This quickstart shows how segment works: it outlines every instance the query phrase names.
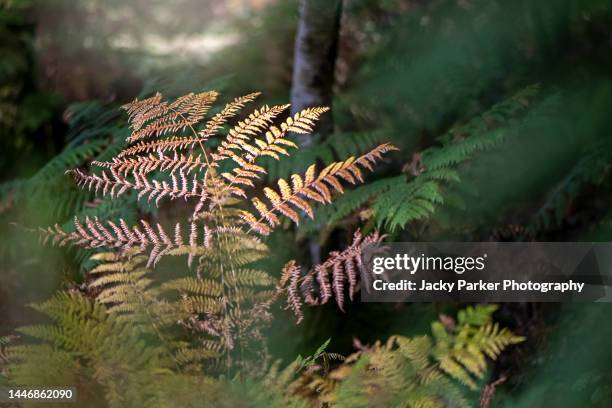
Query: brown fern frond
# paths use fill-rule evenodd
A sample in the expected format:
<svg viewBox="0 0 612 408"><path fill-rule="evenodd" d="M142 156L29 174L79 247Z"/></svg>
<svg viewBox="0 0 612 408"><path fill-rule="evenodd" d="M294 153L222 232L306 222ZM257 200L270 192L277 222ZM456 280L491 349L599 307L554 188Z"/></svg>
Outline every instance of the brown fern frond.
<svg viewBox="0 0 612 408"><path fill-rule="evenodd" d="M307 200L312 200L324 204L331 203L333 194L345 192L340 180L346 181L352 184L363 181L360 166L370 170L373 163L381 159L383 154L396 149L392 144L383 144L356 159L352 157L344 161L332 163L326 167L316 176L316 165L310 166L303 177L296 174L291 176L291 188L287 181L283 179L278 180L279 192L269 188L265 188L265 195L269 201L268 205L258 198L252 198L252 203L259 214L260 218L244 215L243 221L249 225L251 229L256 231L265 230L261 228L260 223L264 220L270 227L274 227L280 223L277 215L284 215L298 223L299 219L294 209L305 212L310 218L314 217L313 211Z"/></svg>
<svg viewBox="0 0 612 408"><path fill-rule="evenodd" d="M189 127L195 125L200 120L192 119L184 119L176 120L169 119L166 115L157 119L142 129L133 133L127 139L128 142L133 142L153 136L162 136L170 132L175 133L179 131L183 131Z"/></svg>
<svg viewBox="0 0 612 408"><path fill-rule="evenodd" d="M152 100L151 104L158 103L153 107L147 108L134 107L128 104L126 109L130 115L130 121L135 132L127 140L131 142L136 141L154 134L162 134L193 126L202 120L209 106L217 97L217 92L207 92L191 97L198 103L191 105L194 101L182 101L175 107L164 102L159 102L161 97ZM142 141L120 152L117 157L121 157L155 151L161 152L182 150L192 148L197 144L201 144L218 131L228 119L235 115L249 102L254 100L261 93L253 93L237 98L225 105L224 109L212 117L207 123L205 128L192 137L176 136L166 139L148 142ZM176 120L177 109L187 109L185 113L187 117L182 114L177 115L181 120ZM157 119L144 129L140 130L144 122ZM162 120L169 118L167 123Z"/></svg>
<svg viewBox="0 0 612 408"><path fill-rule="evenodd" d="M102 195L109 195L112 197L117 197L130 190L138 191L138 199L145 197L149 201L155 198L156 206L162 198L167 197L171 199L197 197L207 197L207 192L203 184L197 180L195 176L192 180L187 178L184 172L180 170L178 174L171 174L170 182L154 180L150 180L143 174L134 170L131 173L133 180L129 180L113 169L110 170L110 176L104 171L101 176L93 174L87 174L78 169L66 171L67 174L71 174L79 187L86 188Z"/></svg>
<svg viewBox="0 0 612 408"><path fill-rule="evenodd" d="M283 120L278 119L289 105L264 106L243 117L218 144L205 144L260 93L252 93L233 100L206 122L204 118L217 95L216 91L185 95L173 101L165 101L159 93L142 101L136 100L124 106L132 130L127 142L133 143L107 161L92 162L101 170L89 174L81 168L69 171L79 186L114 198L129 192L138 199L155 200L156 204L162 199L192 198L188 225L177 223L169 229L154 221L142 220L133 226L124 221L102 221L97 218L74 219L74 230L55 226L41 231L42 239L61 245L73 245L88 248L108 248L113 253L104 255L105 263L94 268L85 288L110 310L123 318L137 315L140 326L153 324L153 330L182 369L189 366L198 370L202 360L224 355L228 371L237 353L251 352L245 344L264 341L263 328L271 319L270 306L286 291L286 307L296 315L299 323L303 318L303 305L327 304L333 297L341 310L359 289L359 266L362 247L383 238L376 233L365 239L358 233L348 249L331 253L329 259L303 274L302 268L293 261L285 265L280 282L253 266L270 256L270 248L257 236L269 234L286 217L298 224L302 215L314 217L312 202L329 203L344 190L343 182L354 184L363 180L362 171L367 170L387 152L396 148L386 143L359 157L333 163L318 172L314 164L302 175L295 174L262 190L262 197L247 200L247 189L256 186L267 170L258 159L266 157L278 160L298 146L287 136L312 132L315 123L329 108L309 108ZM186 256L189 267L196 259L195 272L161 284L145 265L156 265L163 256ZM183 328L197 332L198 344L190 344L162 339L171 332L164 329L177 322ZM250 212L243 209L247 201L255 207ZM498 343L490 343L493 352Z"/></svg>
<svg viewBox="0 0 612 408"><path fill-rule="evenodd" d="M196 94L192 93L178 98L169 106L169 110L174 113L174 119L181 117L190 122L196 123L202 120L208 111L210 107L215 101L219 94L215 91L207 91Z"/></svg>
<svg viewBox="0 0 612 408"><path fill-rule="evenodd" d="M160 105L166 106L168 103L162 103L162 96L158 91L154 96L140 101L137 98L133 101L121 107L128 113L128 120L131 124L133 129L138 130L145 122L147 120L164 110L160 109ZM138 118L141 120L136 120Z"/></svg>
<svg viewBox="0 0 612 408"><path fill-rule="evenodd" d="M188 137L173 137L168 139L156 140L147 142L142 141L125 149L118 154L117 158L156 151L154 152L178 151L192 148L199 143L199 139Z"/></svg>
<svg viewBox="0 0 612 408"><path fill-rule="evenodd" d="M358 229L354 234L352 244L341 252L332 252L327 260L321 264L323 270L328 272L331 268L336 297L336 301L340 309L343 310L344 296L344 285L348 282L349 290L349 296L352 301L354 294L359 290L358 285L359 275L354 265L360 266L364 249L374 245L378 245L383 240L385 236L376 231L364 238Z"/></svg>
<svg viewBox="0 0 612 408"><path fill-rule="evenodd" d="M128 113L133 132L126 140L132 142L153 136L161 136L170 132L176 132L193 126L203 119L204 116L218 95L215 91L196 94L191 93L179 98L171 104L165 102L161 102L161 95L157 94L155 98L146 107L134 110L131 106L127 105L123 107Z"/></svg>
<svg viewBox="0 0 612 408"><path fill-rule="evenodd" d="M361 260L364 250L371 246L380 244L385 237L376 231L365 237L357 230L354 234L352 244L342 251L333 251L327 260L320 264L316 265L307 273L303 277L299 276L301 268L293 261L286 263L277 288L278 292L286 290L288 306L292 309L300 321L302 317L300 291L305 303L312 305L324 304L334 297L339 308L344 311L346 285L348 288L348 294L351 301L359 289L359 275L357 269L361 264ZM313 284L316 278L319 296L316 295L316 290ZM300 290L298 292L298 284L301 280Z"/></svg>
<svg viewBox="0 0 612 408"><path fill-rule="evenodd" d="M317 265L314 269L316 278L319 286L321 297L320 303L323 304L327 303L332 297L332 287L329 281L328 273L325 269L325 266L321 265Z"/></svg>
<svg viewBox="0 0 612 408"><path fill-rule="evenodd" d="M280 287L284 287L289 281L287 288L287 308L290 308L296 316L298 324L303 318L302 303L298 287L298 284L301 277L301 268L292 260L283 267L281 278L279 284Z"/></svg>
<svg viewBox="0 0 612 408"><path fill-rule="evenodd" d="M348 280L349 286L349 297L351 301L353 301L353 297L357 290L357 286L359 279L358 272L355 267L356 263L358 264L362 263L353 257L347 257L344 262L344 269Z"/></svg>
<svg viewBox="0 0 612 408"><path fill-rule="evenodd" d="M314 289L313 285L314 281L314 274L308 274L304 276L304 277L300 287L301 292L304 297L304 301L306 304L314 306L319 304L318 299L314 295Z"/></svg>
<svg viewBox="0 0 612 408"><path fill-rule="evenodd" d="M133 158L114 158L110 161L105 162L93 161L92 164L102 168L113 169L126 177L130 172L136 172L142 174L146 174L157 170L171 174L181 171L188 174L194 171L199 172L209 165L202 159L202 154L194 155L179 154L176 150L172 156L168 156L159 150L157 155L151 154L147 156L140 156Z"/></svg>
<svg viewBox="0 0 612 408"><path fill-rule="evenodd" d="M342 262L335 262L330 266L332 266L333 288L337 304L340 310L344 313L344 299L345 301L344 292L344 286L347 279L344 273L343 266L344 266ZM337 256L337 253L333 253L329 255L333 256L331 257Z"/></svg>
<svg viewBox="0 0 612 408"><path fill-rule="evenodd" d="M97 217L93 218L86 217L83 223L75 217L74 222L75 231L67 232L58 225L44 229L38 229L44 242L50 241L59 246L63 246L69 244L86 248L117 248L124 252L134 248L139 248L142 253L150 249L148 265L155 265L163 255L176 248L183 246L180 223L175 225L175 232L172 239L159 223L152 227L146 220L140 220L142 230L137 226L129 227L125 220L120 219L118 224L108 220L104 225ZM198 238L196 230L189 238L197 245Z"/></svg>

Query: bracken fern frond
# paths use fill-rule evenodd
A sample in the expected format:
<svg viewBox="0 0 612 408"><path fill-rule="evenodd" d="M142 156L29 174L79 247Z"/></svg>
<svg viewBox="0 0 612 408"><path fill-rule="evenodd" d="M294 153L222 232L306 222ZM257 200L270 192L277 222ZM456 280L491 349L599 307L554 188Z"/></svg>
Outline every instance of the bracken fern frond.
<svg viewBox="0 0 612 408"><path fill-rule="evenodd" d="M289 307L300 317L302 300L311 305L326 303L335 295L338 306L343 310L346 293L352 298L358 287L357 267L362 248L383 238L377 233L364 238L357 232L351 246L344 251L331 253L329 260L301 277L297 265L280 284L269 274L253 267L254 263L268 256L269 249L256 233L266 235L279 225L279 216L285 216L298 224L301 212L312 218L315 214L310 202L331 203L336 195L344 192L343 181L353 184L364 181L364 173L396 147L385 143L360 156L333 162L318 172L313 164L303 174L276 181L277 188L263 187L268 204L246 190L257 187L266 171L259 158L279 159L299 147L287 137L292 133L310 133L321 115L329 110L325 107L308 108L282 120L278 118L289 105L265 106L258 109L229 129L218 144L206 143L222 129L228 120L260 94L254 93L234 99L204 124L204 115L218 95L215 91L186 95L172 102L164 101L161 94L125 105L131 128L130 143L112 157L93 161L91 172L79 167L68 171L78 185L112 199L119 197L145 198L158 204L163 198L182 199L192 210L190 219L175 222L172 229L152 220L140 219L134 226L121 218L115 221L86 216L82 219L75 218L72 230L58 225L41 230L42 239L56 244L115 250L114 254L96 254L93 261L104 261L91 271L87 290L118 319L132 319L140 326L149 326L174 360L191 367L199 364L197 357L224 356L226 367L231 366L234 354L264 342L262 328L271 318L269 307L287 290ZM186 256L189 268L197 258L195 274L158 283L149 272L164 256ZM167 340L163 330L172 321L195 335L195 343L205 347L202 355L186 345ZM311 284L316 277L318 290ZM257 211L245 209L249 204Z"/></svg>

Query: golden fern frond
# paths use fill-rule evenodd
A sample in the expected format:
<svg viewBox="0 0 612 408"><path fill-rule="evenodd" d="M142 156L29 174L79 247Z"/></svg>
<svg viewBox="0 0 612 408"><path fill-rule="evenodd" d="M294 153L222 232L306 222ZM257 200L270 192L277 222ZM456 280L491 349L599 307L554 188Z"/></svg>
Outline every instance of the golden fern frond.
<svg viewBox="0 0 612 408"><path fill-rule="evenodd" d="M215 280L207 279L199 279L191 277L186 277L172 280L163 284L162 287L163 290L176 291L183 293L187 293L195 295L208 296L206 297L222 296L222 290L221 283Z"/></svg>
<svg viewBox="0 0 612 408"><path fill-rule="evenodd" d="M247 163L253 163L257 158L267 156L280 160L279 154L288 155L287 150L282 146L297 148L296 144L285 138L289 132L300 133L310 133L313 129L314 123L321 115L330 109L326 107L317 107L305 109L288 118L280 125L280 129L275 126L270 126L265 135L265 140L261 139L253 139L253 143L248 142L252 139L243 133L240 137L232 138L226 145L222 145L217 152L217 159L230 158L242 154ZM274 107L276 111L280 111L273 116L275 116L287 107L288 105ZM262 125L267 125L267 123L262 123Z"/></svg>
<svg viewBox="0 0 612 408"><path fill-rule="evenodd" d="M374 170L373 166L379 161L382 160L383 155L391 151L398 151L399 149L390 143L383 143L373 149L367 153L361 156L355 160L355 163L367 168L370 172ZM342 177L348 176L349 180L351 175L344 172L344 175L338 174ZM356 177L361 181L363 180L357 176L357 172Z"/></svg>
<svg viewBox="0 0 612 408"><path fill-rule="evenodd" d="M302 133L307 133L312 131L315 122L321 115L330 109L324 107L309 108L297 113L293 117L289 117L280 125L280 129L271 125L265 133L265 139L256 138L257 134L268 125L268 121L260 121L261 126L251 127L252 132L237 132L232 137L231 130L228 137L213 156L216 162L229 158L233 160L237 165L230 173L221 174L229 183L227 188L232 194L247 198L243 188L234 187L236 184L250 187L254 187L254 181L260 178L260 173L266 173L265 169L255 164L256 160L261 157L270 157L280 161L280 155L289 155L287 148L299 148L294 142L286 138L287 132ZM283 111L289 105L282 105L269 109L274 116Z"/></svg>
<svg viewBox="0 0 612 408"><path fill-rule="evenodd" d="M418 370L421 370L426 373L428 372L431 364L429 357L432 346L432 342L429 336L424 335L411 338L400 336L394 336L390 337L387 343L387 348L394 344L397 345L397 350L400 354L413 363ZM424 378L425 382L433 378Z"/></svg>
<svg viewBox="0 0 612 408"><path fill-rule="evenodd" d="M291 132L301 134L311 133L316 122L323 113L329 111L329 107L310 107L312 108L307 108L295 114L292 118L290 116L281 126L281 132Z"/></svg>
<svg viewBox="0 0 612 408"><path fill-rule="evenodd" d="M262 235L268 235L273 230L267 224L258 219L250 212L242 210L240 214L240 218L242 222L250 227L254 231Z"/></svg>
<svg viewBox="0 0 612 408"><path fill-rule="evenodd" d="M219 299L214 297L198 296L189 296L181 298L180 303L185 313L189 316L195 314L214 314L218 313L222 310L224 306L224 302Z"/></svg>
<svg viewBox="0 0 612 408"><path fill-rule="evenodd" d="M138 199L145 197L149 201L155 198L156 205L163 197L168 197L171 199L197 197L206 197L207 193L204 184L197 180L196 175L191 179L187 178L183 170L170 174L170 182L167 181L149 180L146 175L135 170L131 170L132 181L113 169L110 170L110 177L107 172L103 171L101 176L94 174L88 174L78 169L73 170L69 170L65 173L72 175L76 183L79 187L94 191L104 196L109 195L112 197L117 197L131 190L138 191Z"/></svg>
<svg viewBox="0 0 612 408"><path fill-rule="evenodd" d="M192 118L202 119L209 109L210 105L216 100L219 94L215 91L205 91L197 94L191 93L177 98L170 106L170 110L182 115Z"/></svg>
<svg viewBox="0 0 612 408"><path fill-rule="evenodd" d="M269 274L261 270L245 268L240 268L233 271L226 279L227 284L232 287L268 287L272 286L277 282Z"/></svg>
<svg viewBox="0 0 612 408"><path fill-rule="evenodd" d="M258 97L261 93L259 92L255 92L239 97L235 98L232 102L228 103L221 111L213 116L207 123L204 129L198 132L198 140L203 142L220 129L226 121L237 114L247 103L252 101Z"/></svg>
<svg viewBox="0 0 612 408"><path fill-rule="evenodd" d="M203 348L196 348L185 346L181 346L183 347L178 348L175 353L177 362L183 366L198 364L203 360L211 359L215 359L220 357L219 351Z"/></svg>
<svg viewBox="0 0 612 408"><path fill-rule="evenodd" d="M284 178L278 181L279 188L278 192L270 188L264 190L266 196L271 204L267 204L258 198L253 198L252 203L259 215L259 219L246 211L242 213L241 217L244 223L249 225L251 229L266 234L270 229L261 226L263 220L271 227L276 227L280 223L278 215L284 215L298 223L299 219L296 209L305 212L310 218L314 217L313 211L307 200L312 200L324 204L331 203L333 193L343 193L343 188L340 179L353 184L363 180L360 167L371 170L374 163L382 158L382 154L398 149L390 144L383 144L356 159L352 158L339 162L335 162L327 166L317 175L315 164L310 166L303 177L295 174L291 177L292 187Z"/></svg>
<svg viewBox="0 0 612 408"><path fill-rule="evenodd" d="M96 279L93 283L89 285L89 290L99 290L96 295L96 301L106 306L109 313L114 313L119 320L127 320L135 324L146 324L148 319L144 318L148 313L152 314L151 305L158 302L154 297L151 285L154 282L149 278L147 278L148 272L145 268L139 268L138 270L104 275ZM167 321L172 321L172 316L167 309L162 313L154 313Z"/></svg>
<svg viewBox="0 0 612 408"><path fill-rule="evenodd" d="M176 150L172 156L166 156L163 152L159 151L157 155L151 154L147 156L139 156L135 158L130 157L121 159L117 158L105 162L93 161L92 164L99 167L113 170L127 177L129 173L134 172L144 175L157 170L171 174L178 172L182 172L188 174L201 171L208 165L202 157L202 154L194 155L179 154Z"/></svg>
<svg viewBox="0 0 612 408"><path fill-rule="evenodd" d="M289 107L289 105L278 105L270 107L266 106L256 110L252 113L243 121L238 122L238 124L230 130L227 136L212 156L215 160L219 160L231 157L236 154L232 150L241 151L250 148L248 141L255 137L272 124L273 119Z"/></svg>

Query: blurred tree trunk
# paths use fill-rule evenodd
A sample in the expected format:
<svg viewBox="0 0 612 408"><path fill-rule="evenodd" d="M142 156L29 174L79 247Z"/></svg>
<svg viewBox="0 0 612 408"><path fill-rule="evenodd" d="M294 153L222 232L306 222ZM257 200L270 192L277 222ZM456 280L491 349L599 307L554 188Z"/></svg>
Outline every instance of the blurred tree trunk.
<svg viewBox="0 0 612 408"><path fill-rule="evenodd" d="M335 65L342 8L342 0L301 0L299 24L295 42L294 59L291 95L291 109L293 114L307 107L318 106L332 106ZM333 131L333 119L331 113L326 113L316 125L316 132L325 136ZM308 146L312 140L312 135L300 135L299 141L302 146Z"/></svg>
<svg viewBox="0 0 612 408"><path fill-rule="evenodd" d="M334 77L342 6L342 0L301 0L299 23L295 41L291 97L291 109L292 115L306 107L319 106L332 106ZM316 125L316 133L325 136L333 132L333 118L331 112L327 112ZM321 259L321 248L317 240L311 239L308 243L309 250L313 264L319 263ZM307 146L312 143L312 135L298 135L300 145Z"/></svg>

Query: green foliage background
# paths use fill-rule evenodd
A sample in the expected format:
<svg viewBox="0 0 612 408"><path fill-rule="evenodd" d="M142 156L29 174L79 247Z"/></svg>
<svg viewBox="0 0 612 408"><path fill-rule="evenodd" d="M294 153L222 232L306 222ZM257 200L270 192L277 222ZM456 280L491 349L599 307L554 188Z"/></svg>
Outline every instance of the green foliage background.
<svg viewBox="0 0 612 408"><path fill-rule="evenodd" d="M263 267L277 271L291 255L310 263L303 242L316 239L325 251L343 248L355 228L383 230L393 240L611 241L612 87L612 9L605 0L487 1L352 0L344 3L333 111L336 131L287 161L268 164L270 180L300 171L314 159L327 162L360 152L378 142L390 141L402 148L362 186L348 192L330 207L318 209L317 220L273 234L268 241L274 252ZM171 207L158 209L126 199L98 203L92 195L76 188L63 172L93 160L106 160L119 150L129 130L116 108L125 101L160 90L168 96L217 88L227 98L262 89L266 104L285 102L289 96L294 36L298 17L297 1L272 1L260 8L198 8L186 0L178 7L157 1L144 6L139 2L3 0L0 5L0 237L0 336L11 334L14 328L40 320L40 315L25 311L24 304L47 299L58 289L81 286L85 271L91 269L90 251L63 251L42 247L25 228L58 223L68 228L74 214L133 220L144 213L161 219L179 210ZM495 406L609 406L612 397L609 385L612 350L607 341L611 330L608 305L529 305L501 305L494 318L528 340L504 355L493 368L492 379L506 373L510 379L496 391ZM330 307L309 310L302 326L287 325L290 317L281 310L268 335L270 350L287 364L299 354L307 355L331 337L329 349L346 355L353 351L352 338L371 344L395 334L410 336L426 333L439 313L452 314L463 305L369 305L353 303L344 314ZM168 39L201 32L204 20L214 21L210 33L236 39L200 60L186 55L160 55L150 50L146 39L152 34ZM233 385L253 394L258 386ZM127 37L132 47L118 46Z"/></svg>

